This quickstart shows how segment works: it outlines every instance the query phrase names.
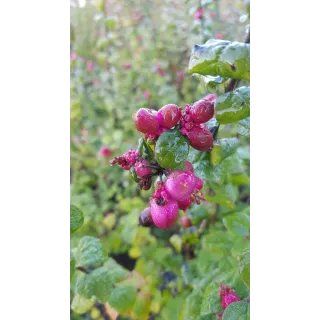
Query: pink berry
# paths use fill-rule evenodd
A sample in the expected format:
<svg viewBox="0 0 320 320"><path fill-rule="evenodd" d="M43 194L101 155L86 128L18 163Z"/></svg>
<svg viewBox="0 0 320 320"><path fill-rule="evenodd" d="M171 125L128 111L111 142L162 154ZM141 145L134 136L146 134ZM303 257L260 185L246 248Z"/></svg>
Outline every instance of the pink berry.
<svg viewBox="0 0 320 320"><path fill-rule="evenodd" d="M230 292L229 294L225 295L221 302L222 308L224 309L230 304L234 302L240 301L240 299L236 293L234 292Z"/></svg>
<svg viewBox="0 0 320 320"><path fill-rule="evenodd" d="M125 63L124 66L125 69L127 70L131 69L132 65L129 63Z"/></svg>
<svg viewBox="0 0 320 320"><path fill-rule="evenodd" d="M200 8L195 12L194 17L196 19L197 19L201 20L203 17L204 10L201 8Z"/></svg>
<svg viewBox="0 0 320 320"><path fill-rule="evenodd" d="M178 201L178 206L180 210L184 210L184 211L190 207L192 203L191 197L189 195L188 197L181 201Z"/></svg>
<svg viewBox="0 0 320 320"><path fill-rule="evenodd" d="M240 301L240 299L238 295L228 286L225 286L221 284L220 283L219 296L221 299L221 305L224 310L229 304L230 304L234 302Z"/></svg>
<svg viewBox="0 0 320 320"><path fill-rule="evenodd" d="M183 216L181 220L181 223L184 228L188 228L188 227L192 226L192 222L191 221L187 216Z"/></svg>
<svg viewBox="0 0 320 320"><path fill-rule="evenodd" d="M134 115L133 117L136 128L139 132L144 133L156 133L159 128L159 124L157 118L156 119L157 112L153 110L144 108L140 108Z"/></svg>
<svg viewBox="0 0 320 320"><path fill-rule="evenodd" d="M187 132L187 136L189 140L190 145L194 148L201 151L207 151L212 149L213 145L213 137L211 133L207 127L203 126L196 126L189 132Z"/></svg>
<svg viewBox="0 0 320 320"><path fill-rule="evenodd" d="M158 199L153 198L150 202L151 212L152 219L155 225L162 229L166 229L170 227L174 224L178 217L178 204L176 200L170 199L168 200L166 204L162 205L160 205L157 203L159 199Z"/></svg>
<svg viewBox="0 0 320 320"><path fill-rule="evenodd" d="M180 201L185 200L194 190L194 189L196 182L195 176L190 172L186 171L176 170L170 174L165 183L165 187L166 191L170 194L173 199Z"/></svg>
<svg viewBox="0 0 320 320"><path fill-rule="evenodd" d="M194 172L194 170L193 166L190 161L185 160L184 162L185 166L185 171Z"/></svg>
<svg viewBox="0 0 320 320"><path fill-rule="evenodd" d="M169 104L164 106L158 111L157 118L159 122L160 126L164 127L168 129L172 128L173 127L177 124L181 117L181 110L177 105L171 104Z"/></svg>
<svg viewBox="0 0 320 320"><path fill-rule="evenodd" d="M71 51L70 56L70 60L72 61L76 60L77 56L77 54L75 52Z"/></svg>
<svg viewBox="0 0 320 320"><path fill-rule="evenodd" d="M223 34L221 32L217 32L215 36L216 39L223 39Z"/></svg>
<svg viewBox="0 0 320 320"><path fill-rule="evenodd" d="M197 190L201 190L203 186L203 180L196 176L195 177L196 181L195 188Z"/></svg>
<svg viewBox="0 0 320 320"><path fill-rule="evenodd" d="M100 154L104 157L108 157L112 156L112 153L110 149L106 147L102 146L100 150Z"/></svg>
<svg viewBox="0 0 320 320"><path fill-rule="evenodd" d="M88 61L87 64L87 71L89 71L89 72L93 70L94 69L94 65L92 61Z"/></svg>
<svg viewBox="0 0 320 320"><path fill-rule="evenodd" d="M207 100L199 100L192 105L190 110L190 114L191 118L195 123L199 124L204 123L208 121L213 117L214 113L214 103L211 102Z"/></svg>
<svg viewBox="0 0 320 320"><path fill-rule="evenodd" d="M184 72L180 71L178 72L177 73L177 82L180 83L184 80Z"/></svg>
<svg viewBox="0 0 320 320"><path fill-rule="evenodd" d="M211 102L215 102L216 98L216 94L210 94L206 96L202 99L210 101Z"/></svg>
<svg viewBox="0 0 320 320"><path fill-rule="evenodd" d="M148 161L144 160L143 160L135 163L135 170L136 174L140 177L148 176L151 172L151 169L149 168L143 167L151 164Z"/></svg>
<svg viewBox="0 0 320 320"><path fill-rule="evenodd" d="M151 95L149 91L145 91L147 92L144 92L144 97L146 100L150 99Z"/></svg>

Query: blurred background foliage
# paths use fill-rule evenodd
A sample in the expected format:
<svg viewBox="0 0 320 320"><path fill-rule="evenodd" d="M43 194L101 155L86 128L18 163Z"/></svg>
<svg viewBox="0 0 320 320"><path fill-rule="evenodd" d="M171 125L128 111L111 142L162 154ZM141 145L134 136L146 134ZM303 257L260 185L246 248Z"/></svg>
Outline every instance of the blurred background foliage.
<svg viewBox="0 0 320 320"><path fill-rule="evenodd" d="M73 254L77 254L84 236L90 236L100 240L106 263L116 265L129 271L134 283L133 301L127 301L125 297L119 299L128 306L119 305L113 300L112 304L85 297L78 285L84 272L76 270L71 282L71 319L214 319L214 314L220 311L210 307L218 281L225 281L235 287L241 298L248 297L248 290L239 276L236 257L249 245L248 206L249 198L249 128L240 124L222 125L218 137L238 137L240 142L236 153L226 159L216 176L218 182L225 181L213 193L208 183L208 202L194 207L187 213L195 226L183 230L179 224L168 230L142 228L137 225L139 213L148 205L148 199L152 191L140 191L130 177L129 172L108 165L110 160L131 148L136 148L138 140L141 136L134 128L132 114L142 106L158 110L165 104L173 103L183 107L210 93L198 80L187 73L192 47L212 38L243 41L246 27L249 22L247 1L238 0L202 1L187 1L89 0L83 1L70 1L70 74L71 202L84 213L84 223L71 237L71 247ZM194 154L194 161L203 163L211 159L197 158L199 154ZM107 155L100 152L102 147L109 149Z"/></svg>

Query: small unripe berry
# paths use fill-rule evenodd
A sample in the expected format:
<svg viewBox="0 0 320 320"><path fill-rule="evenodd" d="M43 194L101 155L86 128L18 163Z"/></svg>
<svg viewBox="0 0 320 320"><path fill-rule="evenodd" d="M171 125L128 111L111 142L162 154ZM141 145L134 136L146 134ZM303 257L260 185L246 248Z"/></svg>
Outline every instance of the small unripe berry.
<svg viewBox="0 0 320 320"><path fill-rule="evenodd" d="M151 209L150 207L146 207L141 213L139 217L139 225L145 227L149 227L153 225L154 225L154 223L152 219L151 213Z"/></svg>
<svg viewBox="0 0 320 320"><path fill-rule="evenodd" d="M188 227L192 226L192 222L191 221L187 216L183 216L181 220L181 224L184 228L188 228Z"/></svg>
<svg viewBox="0 0 320 320"><path fill-rule="evenodd" d="M189 195L187 198L181 201L178 201L178 206L180 210L184 210L184 211L190 207L192 203L191 197Z"/></svg>
<svg viewBox="0 0 320 320"><path fill-rule="evenodd" d="M140 108L137 112L137 113L134 114L133 119L137 130L142 133L156 133L159 128L159 124L157 118L156 119L157 112L153 110L144 108Z"/></svg>
<svg viewBox="0 0 320 320"><path fill-rule="evenodd" d="M150 168L146 168L145 166L149 166L150 164L147 160L143 160L135 163L135 171L139 177L142 177L147 176L151 173L151 169Z"/></svg>
<svg viewBox="0 0 320 320"><path fill-rule="evenodd" d="M191 172L187 171L176 170L170 174L165 183L165 187L166 191L170 194L172 198L176 200L181 201L185 199L193 192L196 182L195 176Z"/></svg>
<svg viewBox="0 0 320 320"><path fill-rule="evenodd" d="M155 198L150 201L150 203L152 219L155 225L162 229L166 229L170 227L174 224L177 219L178 215L178 204L176 200L170 199L164 204L162 205L157 204L162 202Z"/></svg>
<svg viewBox="0 0 320 320"><path fill-rule="evenodd" d="M168 104L168 105L163 106L158 112L157 116L160 126L164 127L168 129L172 128L173 127L177 124L181 117L182 113L180 108L176 105L172 104Z"/></svg>
<svg viewBox="0 0 320 320"><path fill-rule="evenodd" d="M187 136L189 140L190 145L194 148L201 151L207 151L212 149L213 145L213 137L211 133L207 127L203 126L196 126L191 131L187 133Z"/></svg>
<svg viewBox="0 0 320 320"><path fill-rule="evenodd" d="M213 117L214 113L214 103L204 99L196 102L191 106L190 113L191 118L194 122L198 124L205 123L211 119Z"/></svg>

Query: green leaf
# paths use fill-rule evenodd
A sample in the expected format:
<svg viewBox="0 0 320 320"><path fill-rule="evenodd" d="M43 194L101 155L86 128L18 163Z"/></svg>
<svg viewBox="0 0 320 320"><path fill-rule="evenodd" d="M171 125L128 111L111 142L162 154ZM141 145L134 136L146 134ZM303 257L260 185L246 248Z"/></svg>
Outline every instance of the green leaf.
<svg viewBox="0 0 320 320"><path fill-rule="evenodd" d="M240 274L242 279L249 289L250 287L250 248L246 248L241 255L239 260L239 264Z"/></svg>
<svg viewBox="0 0 320 320"><path fill-rule="evenodd" d="M91 274L80 274L76 280L75 287L75 293L85 298L89 299L93 296L94 296L93 290L94 288L94 281Z"/></svg>
<svg viewBox="0 0 320 320"><path fill-rule="evenodd" d="M114 259L110 258L109 258L104 265L104 267L108 269L110 275L113 280L114 284L115 283L122 281L128 277L129 277L130 273L130 272L117 263Z"/></svg>
<svg viewBox="0 0 320 320"><path fill-rule="evenodd" d="M246 302L235 302L228 305L223 314L222 320L247 320L249 319L248 314L249 304Z"/></svg>
<svg viewBox="0 0 320 320"><path fill-rule="evenodd" d="M135 170L135 168L136 167L132 166L129 171L130 171L130 174L133 181L137 183L138 181L139 183L139 178Z"/></svg>
<svg viewBox="0 0 320 320"><path fill-rule="evenodd" d="M90 236L86 236L81 238L78 246L75 258L76 258L76 267L96 267L102 265L103 261L104 261L104 257L102 245L99 239Z"/></svg>
<svg viewBox="0 0 320 320"><path fill-rule="evenodd" d="M229 215L222 220L224 224L228 230L232 235L239 236L245 236L249 235L250 225L250 219L248 215L242 212L238 212Z"/></svg>
<svg viewBox="0 0 320 320"><path fill-rule="evenodd" d="M228 78L243 80L250 80L250 44L236 42L232 42L224 40L211 39L203 45L195 45L192 51L189 63L189 73L195 73L207 76L218 76Z"/></svg>
<svg viewBox="0 0 320 320"><path fill-rule="evenodd" d="M189 144L187 138L181 135L181 133L177 130L167 130L160 136L156 143L155 150L155 157L160 166L164 168L178 169L184 167L184 160L186 160L188 156L189 150Z"/></svg>
<svg viewBox="0 0 320 320"><path fill-rule="evenodd" d="M201 315L203 315L221 312L222 310L221 304L221 300L219 296L219 285L215 282L217 281L213 281L207 286L205 291L204 294L201 306Z"/></svg>
<svg viewBox="0 0 320 320"><path fill-rule="evenodd" d="M221 84L227 80L228 79L223 78L220 76L209 76L211 75L204 76L199 74L195 74L196 78L200 81L202 82L206 89L206 90L210 92L211 90L215 89L217 85Z"/></svg>
<svg viewBox="0 0 320 320"><path fill-rule="evenodd" d="M201 305L203 294L204 293L200 290L194 290L187 298L184 306L183 315L183 320L198 320L198 318L200 314Z"/></svg>
<svg viewBox="0 0 320 320"><path fill-rule="evenodd" d="M195 205L188 209L188 216L190 219L193 225L197 225L201 223L204 219L209 219L213 214L214 213L213 206L211 203L206 202L202 202L200 205Z"/></svg>
<svg viewBox="0 0 320 320"><path fill-rule="evenodd" d="M74 312L79 314L83 314L89 311L93 306L95 302L96 298L94 297L88 299L77 294L76 294L73 299L73 300L71 304L71 308Z"/></svg>
<svg viewBox="0 0 320 320"><path fill-rule="evenodd" d="M70 204L70 232L73 233L78 229L80 228L83 223L84 219L82 211L78 208L72 204Z"/></svg>
<svg viewBox="0 0 320 320"><path fill-rule="evenodd" d="M149 161L149 162L154 160L154 155L152 150L148 144L143 137L139 139L138 147L138 151L140 156L145 160Z"/></svg>
<svg viewBox="0 0 320 320"><path fill-rule="evenodd" d="M243 136L250 137L250 117L244 119L239 121L239 126L240 124L238 131L239 134Z"/></svg>
<svg viewBox="0 0 320 320"><path fill-rule="evenodd" d="M212 187L214 194L213 196L207 195L206 196L207 200L211 202L216 203L229 208L235 208L235 203L237 196L235 189L235 187L230 184L226 184L220 185L213 183L210 186Z"/></svg>
<svg viewBox="0 0 320 320"><path fill-rule="evenodd" d="M113 289L112 285L113 285L115 279L112 278L112 276L109 271L106 267L101 267L96 269L90 274L90 275L93 281L93 295L97 297L97 299L101 301L102 302L106 302L109 298Z"/></svg>
<svg viewBox="0 0 320 320"><path fill-rule="evenodd" d="M205 124L206 126L212 134L215 140L216 135L217 135L220 124L219 123L216 119L217 118L213 118L211 119Z"/></svg>
<svg viewBox="0 0 320 320"><path fill-rule="evenodd" d="M137 293L135 286L124 284L123 285L119 285L113 290L109 300L109 304L120 313L130 311L132 308L136 299Z"/></svg>
<svg viewBox="0 0 320 320"><path fill-rule="evenodd" d="M75 272L75 266L76 262L73 254L72 253L71 251L70 254L70 281L71 281Z"/></svg>
<svg viewBox="0 0 320 320"><path fill-rule="evenodd" d="M213 164L215 166L222 162L223 160L233 154L237 149L240 143L238 138L224 138L224 139L220 139L215 141L213 151L212 149L211 156L211 160Z"/></svg>
<svg viewBox="0 0 320 320"><path fill-rule="evenodd" d="M140 292L137 297L135 303L133 307L133 312L136 318L139 319L145 319L148 317L150 309L151 300L149 295L147 294L149 293Z"/></svg>
<svg viewBox="0 0 320 320"><path fill-rule="evenodd" d="M220 124L225 124L235 122L249 117L250 113L250 87L239 87L235 91L224 94L217 97L215 107L216 114L216 118Z"/></svg>

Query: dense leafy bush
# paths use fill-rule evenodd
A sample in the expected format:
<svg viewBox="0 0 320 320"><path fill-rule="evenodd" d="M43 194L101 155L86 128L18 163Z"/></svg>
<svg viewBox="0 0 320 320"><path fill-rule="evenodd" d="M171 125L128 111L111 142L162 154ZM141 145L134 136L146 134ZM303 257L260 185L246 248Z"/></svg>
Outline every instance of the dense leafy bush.
<svg viewBox="0 0 320 320"><path fill-rule="evenodd" d="M200 1L201 7L190 2L171 1L167 3L153 1L146 7L136 1L124 1L107 8L98 2L97 7L73 8L71 48L71 239L71 319L212 319L219 317L224 320L249 319L250 253L249 196L250 72L250 50L248 29L245 41L241 42L248 22L247 5L237 1L237 15L241 17L242 25L230 24L221 41L222 26L228 26L221 16L219 8L210 1ZM169 181L171 170L188 170L185 160L191 163L196 177L204 182L191 190L192 201L181 205L177 216L164 229L156 227L148 209L150 196L155 193L156 178L160 175ZM171 182L166 182L170 194L169 201L184 201L175 181L191 183L188 175L174 175ZM141 108L155 110L156 123L134 121L132 117ZM176 105L181 112L173 122L167 121L162 107L169 104ZM126 156L125 171L117 166L110 166L109 161L131 149L138 151ZM200 126L209 132L211 140L204 149L198 143ZM84 31L81 22L84 16L89 17L89 27ZM201 199L194 196L194 191L202 193ZM80 38L87 32L86 41Z"/></svg>

